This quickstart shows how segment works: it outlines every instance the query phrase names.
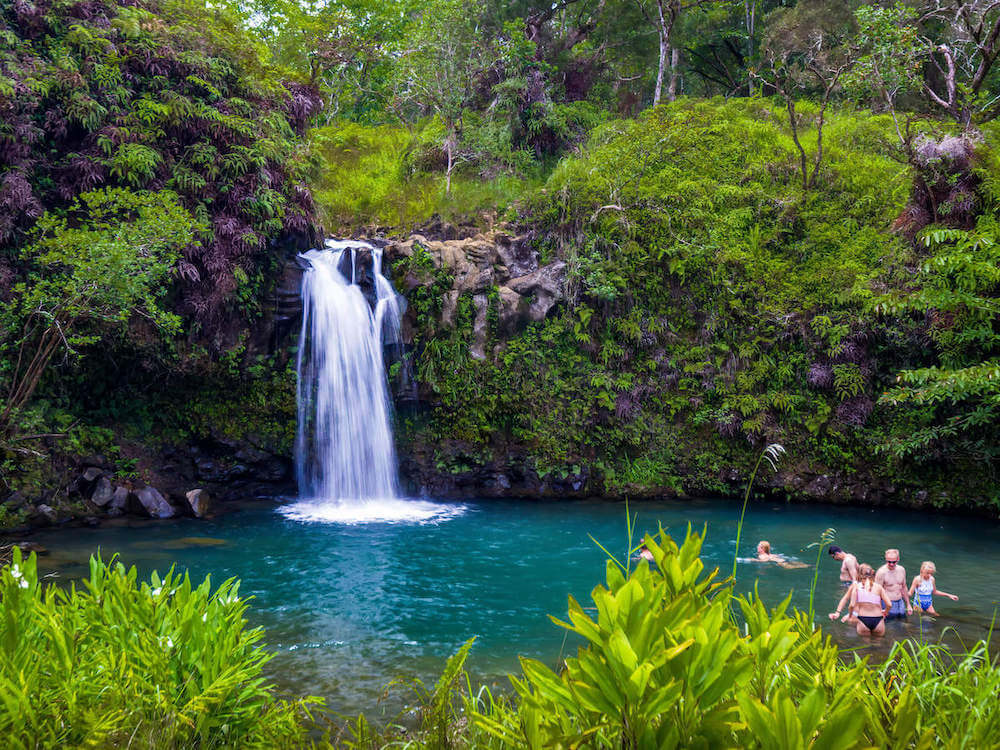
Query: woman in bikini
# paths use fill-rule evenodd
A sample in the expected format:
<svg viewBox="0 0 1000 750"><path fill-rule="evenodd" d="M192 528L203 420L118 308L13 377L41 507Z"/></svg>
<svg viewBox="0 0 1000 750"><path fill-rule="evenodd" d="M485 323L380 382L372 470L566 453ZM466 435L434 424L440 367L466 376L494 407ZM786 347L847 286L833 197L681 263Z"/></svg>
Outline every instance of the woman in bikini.
<svg viewBox="0 0 1000 750"><path fill-rule="evenodd" d="M875 582L875 570L869 565L862 563L859 567L859 580L851 587L850 596L850 612L854 613L857 631L858 635L871 635L880 636L884 634L885 630L884 618L892 604L881 585Z"/></svg>

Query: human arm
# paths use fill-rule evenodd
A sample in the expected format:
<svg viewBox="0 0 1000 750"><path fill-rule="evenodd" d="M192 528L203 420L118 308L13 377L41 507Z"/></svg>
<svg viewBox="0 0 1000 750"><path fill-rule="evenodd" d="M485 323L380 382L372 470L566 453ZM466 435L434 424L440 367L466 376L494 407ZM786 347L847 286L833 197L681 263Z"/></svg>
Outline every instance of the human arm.
<svg viewBox="0 0 1000 750"><path fill-rule="evenodd" d="M915 576L912 581L911 585L908 592L908 598L912 599L915 591L919 583L920 576Z"/></svg>
<svg viewBox="0 0 1000 750"><path fill-rule="evenodd" d="M956 595L945 592L937 589L936 585L936 581L932 578L933 584L933 594L937 595L941 595L949 598L953 601L957 601L959 597Z"/></svg>
<svg viewBox="0 0 1000 750"><path fill-rule="evenodd" d="M908 615L913 614L912 598L908 596L905 600ZM906 578L905 569L901 568L901 572L902 580L905 585L905 576Z"/></svg>
<svg viewBox="0 0 1000 750"><path fill-rule="evenodd" d="M853 586L847 590L840 600L837 606L836 611L829 614L829 618L832 620L836 620L840 615L845 605L848 601L851 595L853 588Z"/></svg>
<svg viewBox="0 0 1000 750"><path fill-rule="evenodd" d="M884 604L883 609L883 617L887 616L892 606L892 602L889 600L884 588L880 586L880 598Z"/></svg>

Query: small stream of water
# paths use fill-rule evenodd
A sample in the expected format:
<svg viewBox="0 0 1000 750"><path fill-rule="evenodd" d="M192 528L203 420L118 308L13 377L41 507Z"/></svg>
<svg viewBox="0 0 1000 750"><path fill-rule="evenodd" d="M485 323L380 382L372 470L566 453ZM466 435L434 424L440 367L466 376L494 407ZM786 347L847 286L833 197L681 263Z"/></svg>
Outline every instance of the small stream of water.
<svg viewBox="0 0 1000 750"><path fill-rule="evenodd" d="M576 650L546 615L565 616L568 593L587 605L592 588L603 581L605 556L587 536L591 534L616 555L625 548L625 505L611 502L484 501L434 504L440 515L422 522L313 523L280 514L271 504L257 503L214 520L126 521L101 528L43 532L32 537L53 551L39 563L65 580L86 574L86 558L100 548L105 556L118 552L126 563L138 565L144 575L177 563L199 579L210 573L217 583L232 575L242 579L242 594L252 596L250 622L266 627L266 642L277 654L270 667L274 680L289 692L325 695L333 711L375 713L378 694L389 680L402 675L434 681L448 657L470 636L478 636L469 663L477 678L506 684L501 676L518 668L519 653L554 664L560 653ZM837 543L866 562L878 564L886 547L899 547L909 579L925 558L937 562L939 586L960 596L958 603L936 598L940 618L890 623L886 639L861 640L851 628L825 620L839 598L838 563L823 555L816 605L825 629L842 644L879 658L898 637L971 642L986 635L1000 598L1000 524L982 520L897 510L801 506L754 502L748 512L740 555L751 556L758 539L769 539L775 551L813 563L816 551L806 549L827 526L837 529ZM727 573L732 567L739 505L722 500L633 504L640 531L655 531L659 522L681 538L688 524L709 526L704 561ZM813 569L786 570L772 564L747 563L739 565L738 588L747 592L757 585L765 603L776 604L791 590L795 606L806 610Z"/></svg>

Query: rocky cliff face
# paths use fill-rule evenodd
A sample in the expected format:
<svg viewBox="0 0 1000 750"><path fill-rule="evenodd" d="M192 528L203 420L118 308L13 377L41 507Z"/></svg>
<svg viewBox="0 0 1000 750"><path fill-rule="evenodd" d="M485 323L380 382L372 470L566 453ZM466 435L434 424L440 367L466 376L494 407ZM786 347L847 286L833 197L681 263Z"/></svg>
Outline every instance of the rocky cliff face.
<svg viewBox="0 0 1000 750"><path fill-rule="evenodd" d="M563 300L566 264L559 261L540 267L538 257L525 236L513 236L499 231L460 239L432 240L418 233L402 241L385 244L385 258L388 263L411 257L418 246L429 258L435 270L446 269L453 279L452 287L444 293L440 323L445 329L454 327L458 300L463 295L471 295L476 312L473 328L475 339L470 351L477 359L484 359L490 294L494 289L499 297L499 323L501 333L509 335L528 322L543 320L555 304ZM428 281L410 272L402 279L400 292L405 296ZM412 327L404 332L404 341L412 342Z"/></svg>

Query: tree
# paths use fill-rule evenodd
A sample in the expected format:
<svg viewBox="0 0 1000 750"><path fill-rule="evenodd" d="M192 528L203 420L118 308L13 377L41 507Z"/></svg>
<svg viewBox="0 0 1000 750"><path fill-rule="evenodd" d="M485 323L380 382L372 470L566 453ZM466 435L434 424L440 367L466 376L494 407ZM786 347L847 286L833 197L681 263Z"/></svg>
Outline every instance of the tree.
<svg viewBox="0 0 1000 750"><path fill-rule="evenodd" d="M659 42L658 65L652 105L656 106L660 103L665 75L669 66L670 74L667 90L667 101L675 101L679 79L680 47L673 43L673 35L678 22L684 12L713 4L722 0L651 0L636 0L648 22L656 28Z"/></svg>
<svg viewBox="0 0 1000 750"><path fill-rule="evenodd" d="M483 40L479 25L481 7L476 0L442 0L426 7L405 42L396 73L396 103L404 114L408 110L417 114L434 114L441 118L445 132L442 145L446 158L446 193L450 193L451 177L465 113L473 104L478 92L477 88L496 59L493 45Z"/></svg>
<svg viewBox="0 0 1000 750"><path fill-rule="evenodd" d="M989 88L997 58L1000 53L1000 4L994 0L932 0L921 14L920 19L925 28L933 27L942 29L937 35L938 43L927 40L928 58L932 67L923 88L930 100L965 127L970 127L974 118L983 121L994 119L1000 112L1000 104Z"/></svg>
<svg viewBox="0 0 1000 750"><path fill-rule="evenodd" d="M826 111L833 95L840 85L842 77L856 65L856 52L848 41L853 20L849 13L841 16L824 14L817 8L811 7L801 11L783 14L771 28L763 50L761 67L750 74L763 85L778 94L785 104L793 141L799 153L801 181L804 190L809 190L815 185L823 157L823 132ZM811 159L807 154L802 138L806 123L799 110L797 100L812 93L818 101L818 113L815 121L816 135L816 149Z"/></svg>
<svg viewBox="0 0 1000 750"><path fill-rule="evenodd" d="M919 60L921 48L915 24L916 14L913 9L898 2L890 7L863 6L854 13L859 27L856 39L859 56L855 66L845 78L845 87L873 101L874 105L883 107L892 115L897 135L909 152L909 140L900 127L897 115L897 100L900 95L919 86Z"/></svg>
<svg viewBox="0 0 1000 750"><path fill-rule="evenodd" d="M170 192L133 192L121 188L82 193L64 213L47 213L38 220L35 242L22 251L20 262L29 269L26 279L12 287L13 301L0 318L7 345L0 345L0 360L8 370L0 372L7 385L8 396L0 416L0 436L11 436L17 413L29 402L56 353L76 354L81 346L94 344L109 333L127 331L131 319L142 319L167 336L179 331L180 319L160 305L169 287L169 279L180 261L182 250L197 244L197 234L205 231L180 204L176 195Z"/></svg>

